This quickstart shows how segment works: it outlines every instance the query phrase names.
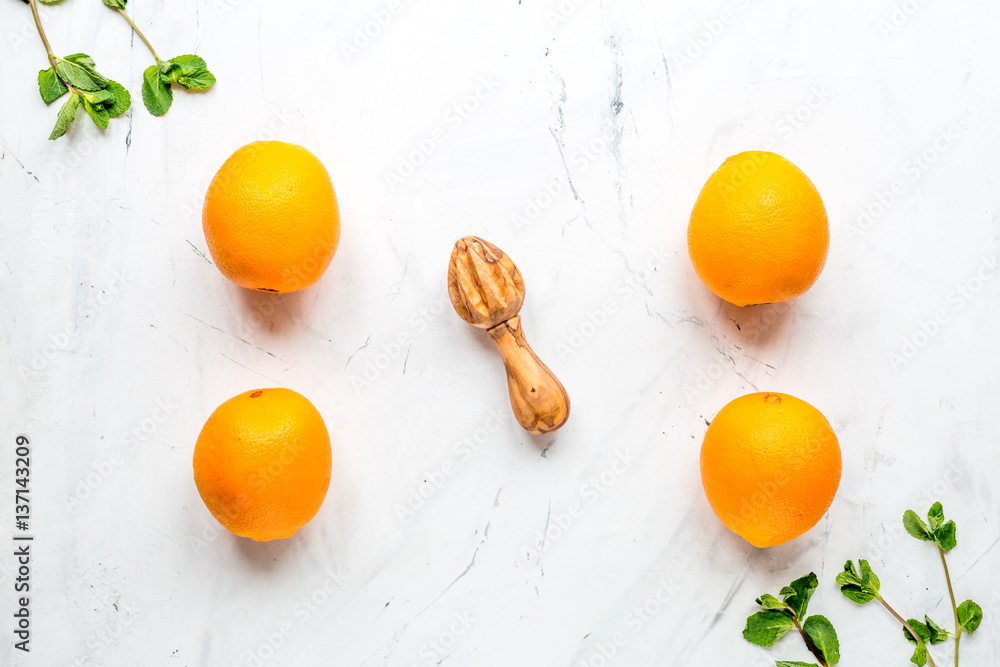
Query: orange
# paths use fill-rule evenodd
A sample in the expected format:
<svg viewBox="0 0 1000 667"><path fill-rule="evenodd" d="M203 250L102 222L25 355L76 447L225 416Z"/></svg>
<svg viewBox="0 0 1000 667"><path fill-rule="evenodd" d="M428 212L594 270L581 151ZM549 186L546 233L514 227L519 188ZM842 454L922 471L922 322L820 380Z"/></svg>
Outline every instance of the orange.
<svg viewBox="0 0 1000 667"><path fill-rule="evenodd" d="M787 394L752 393L733 400L718 413L706 432L701 452L701 478L710 506L727 527L757 547L775 546L796 538L814 526L830 507L839 485L842 468L841 450L835 433L823 415L808 403Z"/></svg>
<svg viewBox="0 0 1000 667"><path fill-rule="evenodd" d="M237 150L220 168L208 188L203 209L203 229L210 252L217 267L229 279L242 287L271 292L291 292L303 289L315 283L327 269L339 243L340 217L337 199L328 172L315 156L302 147L277 141L253 142Z"/></svg>
<svg viewBox="0 0 1000 667"><path fill-rule="evenodd" d="M331 477L331 450L329 434L320 414L308 399L289 389L271 388L248 391L232 398L217 408L207 420L197 440L193 460L195 483L205 504L218 521L234 534L261 542L290 537L315 516L326 495Z"/></svg>
<svg viewBox="0 0 1000 667"><path fill-rule="evenodd" d="M823 269L828 253L830 233L826 211L819 193L806 175L785 158L771 152L751 151L731 156L712 174L701 191L691 213L688 230L688 250L696 272L705 285L719 297L738 306L783 302L801 295L813 285Z"/></svg>

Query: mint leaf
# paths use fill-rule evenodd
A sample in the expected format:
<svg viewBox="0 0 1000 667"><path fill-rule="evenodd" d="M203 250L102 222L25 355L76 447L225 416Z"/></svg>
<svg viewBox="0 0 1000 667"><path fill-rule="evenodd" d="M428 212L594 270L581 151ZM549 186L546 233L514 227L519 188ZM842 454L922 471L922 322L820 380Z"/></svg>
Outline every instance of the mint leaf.
<svg viewBox="0 0 1000 667"><path fill-rule="evenodd" d="M84 97L83 102L84 108L95 124L101 129L105 129L108 127L110 116L104 106L101 102L94 103Z"/></svg>
<svg viewBox="0 0 1000 667"><path fill-rule="evenodd" d="M942 504L938 501L932 505L927 514L931 533L935 532L939 526L941 526L944 522L944 513Z"/></svg>
<svg viewBox="0 0 1000 667"><path fill-rule="evenodd" d="M808 663L796 661L776 661L776 667L820 667L814 663Z"/></svg>
<svg viewBox="0 0 1000 667"><path fill-rule="evenodd" d="M794 581L790 585L783 588L780 592L786 605L791 608L795 615L801 619L805 616L811 596L818 586L818 579L814 572L809 574Z"/></svg>
<svg viewBox="0 0 1000 667"><path fill-rule="evenodd" d="M843 570L836 578L836 583L841 586L850 585L860 586L861 582L861 578L856 567L854 565L853 561L849 560L845 563Z"/></svg>
<svg viewBox="0 0 1000 667"><path fill-rule="evenodd" d="M903 524L907 532L916 539L927 541L932 541L933 537L927 526L913 510L908 510L904 513L903 520Z"/></svg>
<svg viewBox="0 0 1000 667"><path fill-rule="evenodd" d="M907 623L912 627L919 637L921 641L917 641L905 626L903 630L904 635L909 642L916 645L911 661L919 667L923 667L927 661L927 652L925 643L930 641L931 635L931 631L928 626L915 619L908 619Z"/></svg>
<svg viewBox="0 0 1000 667"><path fill-rule="evenodd" d="M803 625L803 629L814 645L820 652L828 664L834 665L840 661L839 641L835 630L830 621L822 615L813 615L806 619Z"/></svg>
<svg viewBox="0 0 1000 667"><path fill-rule="evenodd" d="M978 628L983 618L983 612L980 606L970 599L965 601L958 606L957 610L960 629L963 630L969 634L973 634Z"/></svg>
<svg viewBox="0 0 1000 667"><path fill-rule="evenodd" d="M109 80L109 84L106 90L111 95L111 99L105 102L105 107L110 117L114 118L119 116L129 109L131 102L130 92L117 82Z"/></svg>
<svg viewBox="0 0 1000 667"><path fill-rule="evenodd" d="M130 107L130 95L126 89L116 82L110 80L106 89L82 94L84 107L86 111L96 125L102 129L106 129L111 118L119 116Z"/></svg>
<svg viewBox="0 0 1000 667"><path fill-rule="evenodd" d="M93 104L100 104L102 107L105 102L113 99L113 95L106 89L103 90L83 93L82 95L85 102L89 102Z"/></svg>
<svg viewBox="0 0 1000 667"><path fill-rule="evenodd" d="M862 605L878 597L880 588L880 581L871 569L868 562L862 558L859 562L861 570L860 575L851 560L845 563L844 571L836 576L836 583L841 586L841 591L843 595L857 604Z"/></svg>
<svg viewBox="0 0 1000 667"><path fill-rule="evenodd" d="M775 642L794 627L793 618L790 612L783 610L766 610L754 614L749 617L742 635L748 642L760 646L768 647L773 646Z"/></svg>
<svg viewBox="0 0 1000 667"><path fill-rule="evenodd" d="M956 525L953 520L948 522L940 526L934 531L933 536L935 542L944 552L948 552L957 546L956 529Z"/></svg>
<svg viewBox="0 0 1000 667"><path fill-rule="evenodd" d="M756 600L756 603L766 609L784 609L785 605L772 595L768 594L765 594Z"/></svg>
<svg viewBox="0 0 1000 667"><path fill-rule="evenodd" d="M94 60L85 54L79 53L59 59L56 65L56 72L60 78L74 87L84 91L96 91L107 87L108 79L96 71Z"/></svg>
<svg viewBox="0 0 1000 667"><path fill-rule="evenodd" d="M172 93L170 88L162 79L160 69L154 64L146 69L143 76L142 95L143 101L148 111L155 116L160 116L166 113L172 103Z"/></svg>
<svg viewBox="0 0 1000 667"><path fill-rule="evenodd" d="M216 79L208 70L205 61L200 57L193 55L182 55L171 59L170 63L177 65L178 70L171 73L171 80L178 83L187 90L202 90L210 88L216 83Z"/></svg>
<svg viewBox="0 0 1000 667"><path fill-rule="evenodd" d="M216 78L206 69L199 69L187 74L182 74L177 78L177 82L186 89L191 90L206 90L212 87L216 82Z"/></svg>
<svg viewBox="0 0 1000 667"><path fill-rule="evenodd" d="M926 627L928 631L928 641L932 644L939 644L947 640L949 634L942 628L928 617L925 614Z"/></svg>
<svg viewBox="0 0 1000 667"><path fill-rule="evenodd" d="M49 139L54 140L65 135L68 127L74 120L80 103L80 97L75 94L71 94L58 113L56 123L50 135Z"/></svg>
<svg viewBox="0 0 1000 667"><path fill-rule="evenodd" d="M164 78L164 82L169 84L171 82L176 80L176 76L180 74L181 70L180 66L170 61L158 60L156 66L159 71Z"/></svg>
<svg viewBox="0 0 1000 667"><path fill-rule="evenodd" d="M89 70L95 70L96 64L92 58L86 54L80 53L72 54L61 59L72 63Z"/></svg>
<svg viewBox="0 0 1000 667"><path fill-rule="evenodd" d="M38 82L40 94L45 104L50 104L68 91L67 87L63 83L56 74L53 68L39 71L38 78Z"/></svg>
<svg viewBox="0 0 1000 667"><path fill-rule="evenodd" d="M931 632L927 625L915 619L907 619L907 622L919 636L920 640L926 642L930 640ZM913 636L905 626L903 629L904 635L910 642L917 643Z"/></svg>
<svg viewBox="0 0 1000 667"><path fill-rule="evenodd" d="M103 0L104 4L111 8L124 10L126 6L127 0Z"/></svg>
<svg viewBox="0 0 1000 667"><path fill-rule="evenodd" d="M182 72L187 73L201 69L207 69L207 65L205 61L198 56L189 54L175 57L168 61L180 67Z"/></svg>
<svg viewBox="0 0 1000 667"><path fill-rule="evenodd" d="M879 593L880 587L880 582L878 578L872 570L868 561L864 559L860 559L859 562L861 570L861 575L862 585L871 590Z"/></svg>
<svg viewBox="0 0 1000 667"><path fill-rule="evenodd" d="M913 649L913 657L910 658L910 662L921 667L927 664L927 644L935 633L928 624L922 623L915 618L911 618L906 621L920 637L920 641L916 640L904 626L903 631L903 635L910 644L916 644L916 648ZM945 632L945 637L935 643L940 643L948 638Z"/></svg>

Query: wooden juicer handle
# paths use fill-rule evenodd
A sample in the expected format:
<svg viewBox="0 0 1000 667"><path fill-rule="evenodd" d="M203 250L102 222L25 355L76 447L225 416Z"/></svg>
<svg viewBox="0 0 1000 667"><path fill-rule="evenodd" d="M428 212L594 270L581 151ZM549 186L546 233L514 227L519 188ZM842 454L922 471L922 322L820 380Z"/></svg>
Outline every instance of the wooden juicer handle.
<svg viewBox="0 0 1000 667"><path fill-rule="evenodd" d="M511 406L518 423L526 430L535 434L545 434L560 428L568 419L570 408L570 399L564 387L548 367L542 362L529 345L523 333L520 316L515 316L488 330L502 356L506 371Z"/></svg>

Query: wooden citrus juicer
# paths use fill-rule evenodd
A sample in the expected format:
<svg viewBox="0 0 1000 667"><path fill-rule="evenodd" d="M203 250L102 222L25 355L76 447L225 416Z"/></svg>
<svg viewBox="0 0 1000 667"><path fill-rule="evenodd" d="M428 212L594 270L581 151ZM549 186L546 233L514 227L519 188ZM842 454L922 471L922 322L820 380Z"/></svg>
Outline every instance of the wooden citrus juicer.
<svg viewBox="0 0 1000 667"><path fill-rule="evenodd" d="M570 409L570 400L563 385L533 351L524 336L519 315L525 293L523 278L513 261L499 248L476 236L466 236L457 241L451 255L448 274L449 295L456 312L467 322L488 332L498 347L505 364L511 406L518 423L530 433L545 434L556 430L566 422Z"/></svg>

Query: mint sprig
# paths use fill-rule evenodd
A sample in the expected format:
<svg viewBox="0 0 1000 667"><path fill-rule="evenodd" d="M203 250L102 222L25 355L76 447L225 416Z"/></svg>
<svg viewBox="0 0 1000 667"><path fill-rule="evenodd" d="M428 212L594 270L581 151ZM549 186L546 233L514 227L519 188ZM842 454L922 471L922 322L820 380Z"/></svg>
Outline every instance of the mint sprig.
<svg viewBox="0 0 1000 667"><path fill-rule="evenodd" d="M836 581L845 597L861 605L877 599L902 625L904 637L915 646L911 661L919 667L926 665L937 667L928 647L945 642L951 636L955 641L955 666L959 666L959 649L962 632L972 635L978 628L983 618L982 608L971 599L957 605L945 554L957 546L957 531L954 521L946 520L941 502L935 502L928 511L926 522L910 509L905 512L902 521L907 532L917 540L935 542L944 570L955 619L955 633L949 633L927 615L920 621L914 618L904 620L881 595L879 580L866 560L859 560L857 568L850 560L845 564L844 571L837 575Z"/></svg>
<svg viewBox="0 0 1000 667"><path fill-rule="evenodd" d="M50 54L50 60L53 64L51 68L39 71L38 82L40 97L48 105L69 93L70 96L61 108L49 139L53 140L63 136L74 120L81 105L99 128L104 129L108 127L110 119L122 115L130 106L130 95L124 87L97 72L94 60L85 54L80 53L60 58Z"/></svg>
<svg viewBox="0 0 1000 667"><path fill-rule="evenodd" d="M797 630L809 650L819 662L819 666L815 663L776 661L777 667L829 667L838 663L840 659L839 641L833 625L826 617L820 615L806 616L809 602L818 585L818 580L815 573L811 573L783 587L779 593L782 597L781 601L769 594L763 595L755 601L763 610L749 616L742 636L748 641L758 646L769 647L791 630Z"/></svg>
<svg viewBox="0 0 1000 667"><path fill-rule="evenodd" d="M860 605L876 600L901 623L905 638L916 645L911 661L920 667L929 663L932 667L937 666L927 649L927 643L938 643L945 640L932 641L939 637L937 631L941 628L925 615L926 624L913 619L906 620L881 596L879 579L872 570L868 561L860 558L857 568L852 561L846 561L843 572L836 576L836 581L845 597Z"/></svg>
<svg viewBox="0 0 1000 667"><path fill-rule="evenodd" d="M48 139L53 140L63 136L76 117L81 104L96 125L102 129L107 127L111 118L118 117L130 107L130 96L122 86L97 71L95 61L88 54L78 53L62 57L56 56L42 27L35 0L28 0L34 21L46 52L50 67L39 72L37 77L40 96L45 104L49 105L69 93L69 98L64 102L57 115L55 124Z"/></svg>
<svg viewBox="0 0 1000 667"><path fill-rule="evenodd" d="M880 581L871 568L867 560L861 559L859 563L859 568L855 568L853 561L847 561L844 567L844 571L837 575L836 580L837 584L841 586L841 592L847 597L861 606L874 599L881 599L880 592Z"/></svg>
<svg viewBox="0 0 1000 667"><path fill-rule="evenodd" d="M904 527L909 534L915 538L924 541L933 541L944 552L950 551L957 545L955 521L944 521L943 507L940 502L935 502L927 513L928 523L924 522L914 511L908 510L904 513L903 520Z"/></svg>
<svg viewBox="0 0 1000 667"><path fill-rule="evenodd" d="M926 525L913 510L908 510L904 513L903 520L904 526L910 535L922 541L933 541L936 546L944 571L954 617L955 633L949 633L955 639L955 666L959 665L959 652L962 633L973 634L978 628L984 616L981 607L971 599L957 605L952 581L945 554L957 546L957 529L953 520L945 521L944 511L941 502L935 502L927 512L928 521Z"/></svg>
<svg viewBox="0 0 1000 667"><path fill-rule="evenodd" d="M146 45L155 60L155 64L148 67L143 73L142 96L144 104L149 112L155 116L161 116L169 110L173 101L172 84L176 84L187 90L201 91L211 88L216 82L214 75L208 70L206 62L200 57L193 55L183 55L166 60L160 58L150 42L125 11L126 0L103 0L104 4L116 10L129 24Z"/></svg>
<svg viewBox="0 0 1000 667"><path fill-rule="evenodd" d="M142 97L147 110L154 116L161 116L169 110L173 100L171 85L175 83L187 90L206 90L212 87L216 81L202 58L192 55L182 55L166 61L157 60L157 64L147 68L143 74Z"/></svg>
<svg viewBox="0 0 1000 667"><path fill-rule="evenodd" d="M131 95L124 87L99 72L93 59L88 54L78 53L62 57L56 57L41 23L36 2L52 4L60 0L24 0L30 7L36 28L45 49L50 68L39 71L38 78L39 93L46 106L69 94L58 112L55 125L49 138L54 140L65 135L82 107L98 128L107 129L111 119L121 115L131 107ZM187 90L207 90L215 84L216 80L203 59L194 55L182 55L165 61L159 58L149 41L124 11L128 0L102 0L103 4L121 14L148 47L157 63L144 72L142 94L145 106L155 116L163 115L172 105L172 85L176 84Z"/></svg>

